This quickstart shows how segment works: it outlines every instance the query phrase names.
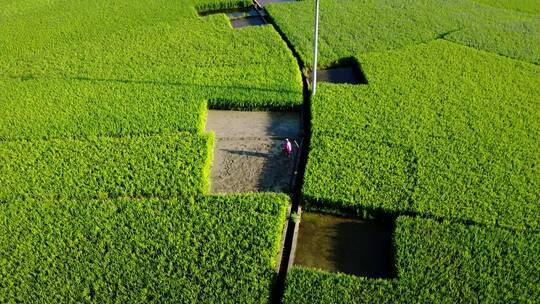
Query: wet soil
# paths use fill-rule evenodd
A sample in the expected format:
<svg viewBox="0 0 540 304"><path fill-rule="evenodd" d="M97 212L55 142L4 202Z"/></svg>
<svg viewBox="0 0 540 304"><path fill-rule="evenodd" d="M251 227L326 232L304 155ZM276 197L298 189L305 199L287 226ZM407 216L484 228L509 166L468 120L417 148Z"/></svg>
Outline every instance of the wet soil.
<svg viewBox="0 0 540 304"><path fill-rule="evenodd" d="M229 137L234 138L265 137L278 137L282 138L289 137L295 138L301 135L300 112L275 112L253 111L239 111L217 110L209 110L207 114L206 131L214 131L216 138L224 138Z"/></svg>
<svg viewBox="0 0 540 304"><path fill-rule="evenodd" d="M394 264L394 254L392 242L393 226L390 224L312 213L303 213L300 223L298 241L294 263L303 266L317 268L333 272L339 272L373 278L388 278L395 277Z"/></svg>
<svg viewBox="0 0 540 304"><path fill-rule="evenodd" d="M282 154L281 143L284 138L295 140L300 144L301 138L301 124L300 113L292 112L252 112L209 110L207 118L206 131L214 131L216 138L214 149L214 158L211 173L211 193L251 192L269 191L290 193L291 189L298 148L294 147L292 155L290 159Z"/></svg>

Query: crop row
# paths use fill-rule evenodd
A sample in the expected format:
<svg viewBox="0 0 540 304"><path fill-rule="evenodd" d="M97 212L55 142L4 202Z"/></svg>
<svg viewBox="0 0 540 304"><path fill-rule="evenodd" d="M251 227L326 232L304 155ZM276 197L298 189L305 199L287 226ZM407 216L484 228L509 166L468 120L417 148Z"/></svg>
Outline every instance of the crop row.
<svg viewBox="0 0 540 304"><path fill-rule="evenodd" d="M249 0L193 0L196 9L200 12L211 11L215 11L227 9L234 9L247 7L252 6L253 2Z"/></svg>
<svg viewBox="0 0 540 304"><path fill-rule="evenodd" d="M137 84L67 80L26 80L5 79L0 81L0 100L2 105L0 109L0 140L98 136L102 135L113 136L143 134L152 134L178 131L201 132L204 128L207 105L203 101L178 94L178 89L171 85Z"/></svg>
<svg viewBox="0 0 540 304"><path fill-rule="evenodd" d="M540 295L540 265L536 262L540 257L540 234L536 232L514 232L502 229L472 226L405 217L399 217L397 223L394 238L396 248L397 278L388 280L382 279L371 279L305 268L296 267L288 274L284 302L289 303L533 303Z"/></svg>
<svg viewBox="0 0 540 304"><path fill-rule="evenodd" d="M486 53L441 40L404 50L360 56L360 60L370 82L370 86L322 85L312 103L313 131L310 154L303 191L307 199L324 207L362 209L381 209L392 212L413 212L429 216L519 228L539 228L540 174L536 165L540 160L540 105L536 97L540 95L540 69L536 66Z"/></svg>
<svg viewBox="0 0 540 304"><path fill-rule="evenodd" d="M292 107L302 103L302 89L301 76L293 55L276 31L269 26L237 30L232 29L225 15L198 17L193 3L170 1L118 1L114 5L105 0L98 0L90 4L83 2L56 2L41 6L37 4L30 10L22 9L18 12L0 19L0 54L1 78L96 81L110 83L171 85L176 87L178 96L193 98L196 102L208 100L221 106L236 107ZM142 87L134 85L135 92Z"/></svg>
<svg viewBox="0 0 540 304"><path fill-rule="evenodd" d="M150 196L168 197L175 196L184 197L205 194L208 190L208 183L213 137L209 135L195 135L186 133L180 134L125 137L120 138L98 137L84 140L62 139L23 141L5 141L0 143L0 202L23 197L75 198L86 198L127 196L131 197Z"/></svg>
<svg viewBox="0 0 540 304"><path fill-rule="evenodd" d="M537 16L510 10L504 10L476 3L469 0L419 0L409 1L405 4L397 0L379 0L353 1L330 0L321 2L320 13L319 65L325 68L345 58L353 57L358 54L402 48L440 38L448 39L469 46L537 64L540 63L540 21ZM270 5L267 10L279 28L287 37L298 52L307 66L312 65L313 59L312 54L313 36L312 25L313 21L314 1L301 1L292 3ZM533 5L538 8L538 4Z"/></svg>
<svg viewBox="0 0 540 304"><path fill-rule="evenodd" d="M213 196L202 199L144 200L110 200L73 201L67 200L13 201L1 205L0 214L0 302L35 303L67 302L120 303L239 303L260 303L269 301L271 287L275 278L275 262L288 202L287 196L274 194L251 194L236 196Z"/></svg>

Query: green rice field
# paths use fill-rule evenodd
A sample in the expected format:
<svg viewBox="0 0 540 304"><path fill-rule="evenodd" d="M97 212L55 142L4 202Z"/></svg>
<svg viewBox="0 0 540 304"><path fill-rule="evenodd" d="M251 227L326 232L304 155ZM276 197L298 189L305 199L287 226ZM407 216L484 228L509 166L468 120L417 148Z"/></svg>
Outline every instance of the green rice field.
<svg viewBox="0 0 540 304"><path fill-rule="evenodd" d="M535 303L540 297L540 27L540 0L320 0L319 70L352 66L366 78L363 84L318 83L314 97L308 79L313 68L313 42L314 0L263 2L266 25L234 28L223 10L252 8L250 0L0 0L0 303ZM303 128L299 135L291 193L211 193L211 169L215 164L216 134L205 131L208 109L251 111L302 111ZM295 266L286 267L296 226L302 234L302 216L289 215L299 204L304 211L333 215L336 223L361 223L342 239L355 240L355 231L383 221L391 233L392 276L373 278L335 268ZM311 247L332 251L331 246L316 246L317 239L330 239L341 230L318 232L316 223L309 227ZM234 138L241 145L263 138ZM251 152L242 157L271 158L265 154ZM309 264L318 259L317 252L308 252ZM367 232L358 234L358 239L375 239ZM374 250L366 243L355 252Z"/></svg>

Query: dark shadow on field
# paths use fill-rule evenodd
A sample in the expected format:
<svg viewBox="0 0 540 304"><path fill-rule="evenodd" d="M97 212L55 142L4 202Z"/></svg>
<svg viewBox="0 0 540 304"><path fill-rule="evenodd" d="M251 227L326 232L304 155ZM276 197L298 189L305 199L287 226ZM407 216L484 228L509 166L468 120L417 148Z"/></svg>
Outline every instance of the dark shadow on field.
<svg viewBox="0 0 540 304"><path fill-rule="evenodd" d="M392 278L396 276L395 266L395 252L392 239L394 228L392 220L377 221L373 220L365 220L312 213L303 213L301 221L295 263L303 266L319 268L324 270L343 273L372 278Z"/></svg>
<svg viewBox="0 0 540 304"><path fill-rule="evenodd" d="M292 193L295 166L299 155L299 147L301 139L301 117L299 112L271 112L269 121L266 125L266 133L271 136L275 136L274 143L271 154L273 156L264 164L261 176L259 178L259 186L262 191L277 191L278 189L283 192ZM282 150L282 142L286 137L292 142L293 152L290 156L286 156Z"/></svg>
<svg viewBox="0 0 540 304"><path fill-rule="evenodd" d="M237 150L228 150L224 149L223 151L228 152L226 153L234 154L242 156L259 157L267 158L271 158L272 157L272 153L264 153L251 151Z"/></svg>
<svg viewBox="0 0 540 304"><path fill-rule="evenodd" d="M332 68L324 70L317 70L317 82L324 82L336 84L359 84L362 82L357 78L353 67L347 66L349 67L342 67Z"/></svg>
<svg viewBox="0 0 540 304"><path fill-rule="evenodd" d="M318 68L317 71L317 82L323 82L337 84L345 84L364 85L368 84L368 80L363 71L361 65L356 58L351 57L349 58L344 58L332 64L328 67ZM312 70L308 73L308 77L310 84L312 81Z"/></svg>
<svg viewBox="0 0 540 304"><path fill-rule="evenodd" d="M357 222L345 222L335 225L336 235L333 240L333 258L336 262L338 271L351 274L373 278L390 278L395 277L394 268L394 251L392 243L392 239L393 227L387 224L383 224L372 221L361 221Z"/></svg>
<svg viewBox="0 0 540 304"><path fill-rule="evenodd" d="M462 28L457 28L459 29L455 29L444 32L439 34L435 39L445 39L452 34L460 31L464 29Z"/></svg>
<svg viewBox="0 0 540 304"><path fill-rule="evenodd" d="M210 110L207 117L206 131L213 131L216 135L214 151L214 160L211 175L211 192L216 193L249 192L286 192L290 194L298 150L295 146L293 155L289 158L282 153L281 143L284 138L299 141L301 134L300 115L296 112L249 112Z"/></svg>

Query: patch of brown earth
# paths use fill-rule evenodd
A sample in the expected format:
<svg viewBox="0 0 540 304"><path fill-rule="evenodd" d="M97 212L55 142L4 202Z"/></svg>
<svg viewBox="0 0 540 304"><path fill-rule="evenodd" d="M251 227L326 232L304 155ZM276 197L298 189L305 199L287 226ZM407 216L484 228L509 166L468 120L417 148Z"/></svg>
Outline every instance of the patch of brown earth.
<svg viewBox="0 0 540 304"><path fill-rule="evenodd" d="M300 114L295 112L250 112L210 110L207 117L206 131L214 131L216 137L214 151L214 157L211 174L211 193L251 192L291 192L294 171L299 149L295 145L290 159L281 152L281 143L284 138L288 138L301 144L301 121Z"/></svg>

